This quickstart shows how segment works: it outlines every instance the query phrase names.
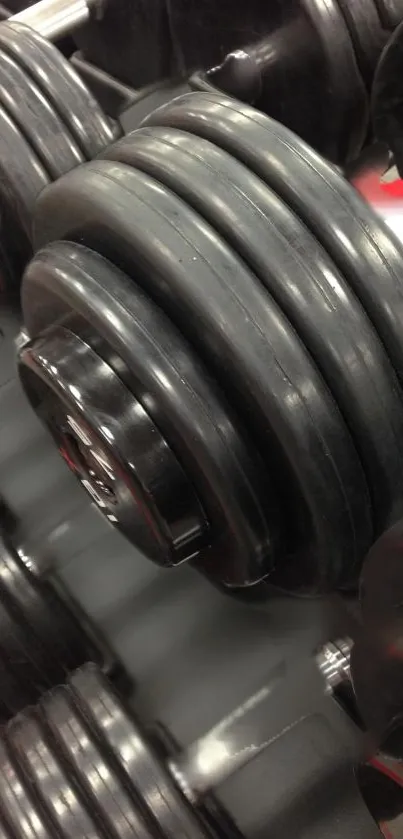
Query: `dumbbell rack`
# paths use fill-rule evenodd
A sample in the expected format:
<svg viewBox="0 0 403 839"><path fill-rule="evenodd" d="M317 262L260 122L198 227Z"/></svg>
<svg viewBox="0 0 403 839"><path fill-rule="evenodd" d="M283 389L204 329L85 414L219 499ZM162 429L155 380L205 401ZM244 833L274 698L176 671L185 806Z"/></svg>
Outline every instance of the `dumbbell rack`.
<svg viewBox="0 0 403 839"><path fill-rule="evenodd" d="M18 318L10 311L0 312L0 416L5 417L0 428L0 489L24 519L26 540L40 567L51 552L58 573L88 614L97 621L136 682L135 704L145 719L159 720L180 745L192 742L263 683L270 672L279 662L305 656L326 639L348 633L348 619L330 599L319 602L296 601L280 597L270 603L245 605L225 598L191 570L180 567L172 577L144 561L117 533L108 529L65 469L26 402L14 374L14 344L19 328ZM353 754L359 743L354 729L335 704L322 702L321 714L299 721L299 695L289 698L296 728L219 790L218 799L226 807L248 839L258 839L272 825L275 839L290 836L298 823L301 837L337 839L350 835L374 839L380 835L352 782L343 785L336 796L329 780L342 748ZM115 82L78 58L72 62L98 93L102 87L104 100L130 106L122 118L126 128L136 127L146 113L173 95L171 90L157 89L138 93ZM322 701L315 684L304 683L300 692L312 693L313 708ZM317 819L315 801L320 798L320 814Z"/></svg>

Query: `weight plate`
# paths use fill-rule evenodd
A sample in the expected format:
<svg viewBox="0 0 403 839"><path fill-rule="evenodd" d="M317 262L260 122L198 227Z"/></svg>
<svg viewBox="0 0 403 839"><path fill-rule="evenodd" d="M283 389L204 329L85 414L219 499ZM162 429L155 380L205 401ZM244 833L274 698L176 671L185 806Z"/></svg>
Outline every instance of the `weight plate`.
<svg viewBox="0 0 403 839"><path fill-rule="evenodd" d="M173 129L156 128L140 129L109 148L103 157L131 165L158 179L203 215L246 261L281 307L313 356L329 386L349 427L363 463L371 493L378 532L382 532L403 506L403 407L396 378L384 350L363 309L330 259L306 227L260 179L224 151L204 140Z"/></svg>
<svg viewBox="0 0 403 839"><path fill-rule="evenodd" d="M0 646L4 659L12 672L21 683L35 698L51 685L47 677L47 670L48 660L46 651L33 635L25 622L16 620L3 601L0 601Z"/></svg>
<svg viewBox="0 0 403 839"><path fill-rule="evenodd" d="M374 0L337 0L345 20L355 49L358 65L367 87L371 89L373 77L377 62L387 39L387 35L382 26L376 5Z"/></svg>
<svg viewBox="0 0 403 839"><path fill-rule="evenodd" d="M77 145L68 135L61 120L53 110L38 87L13 59L0 49L0 103L8 113L38 157L51 179L56 179L85 160ZM14 94L18 90L18 97Z"/></svg>
<svg viewBox="0 0 403 839"><path fill-rule="evenodd" d="M74 329L115 371L136 396L167 441L195 487L206 511L213 533L215 547L198 561L198 567L203 567L209 575L233 585L243 585L265 576L272 567L277 547L277 513L259 460L249 440L244 441L219 390L193 352L164 315L136 286L130 279L100 256L82 247L66 243L55 243L36 255L26 272L23 295L25 320L31 335L36 335L67 314L74 312ZM98 167L111 166L100 161Z"/></svg>
<svg viewBox="0 0 403 839"><path fill-rule="evenodd" d="M37 699L38 695L33 688L33 686L17 678L8 659L0 647L0 718L2 723L20 711L25 707Z"/></svg>
<svg viewBox="0 0 403 839"><path fill-rule="evenodd" d="M12 836L16 836L22 839L52 839L53 834L52 827L46 820L38 808L31 791L26 788L21 784L21 780L7 752L4 741L0 741L0 811L2 820L10 831Z"/></svg>
<svg viewBox="0 0 403 839"><path fill-rule="evenodd" d="M152 839L153 835L142 816L144 805L140 799L134 803L121 780L113 756L111 761L107 750L92 733L89 725L84 723L71 696L71 689L60 688L44 698L40 704L42 717L69 769L69 778L76 781L85 794L91 814L95 821L100 824L107 834L117 839Z"/></svg>
<svg viewBox="0 0 403 839"><path fill-rule="evenodd" d="M6 256L6 270L2 276L2 282L10 286L11 292L19 281L25 266L32 254L31 229L34 206L38 195L49 182L49 177L32 149L5 110L0 105L0 210L2 221L2 251Z"/></svg>
<svg viewBox="0 0 403 839"><path fill-rule="evenodd" d="M385 29L392 30L398 26L403 19L403 4L402 0L375 0L375 1L381 21Z"/></svg>
<svg viewBox="0 0 403 839"><path fill-rule="evenodd" d="M377 66L372 87L371 107L372 119L375 136L381 141L385 142L393 153L395 163L401 177L403 172L403 85L401 80L403 71L403 21L391 37L385 47Z"/></svg>
<svg viewBox="0 0 403 839"><path fill-rule="evenodd" d="M118 761L123 771L139 795L157 824L165 839L206 839L206 835L200 823L164 766L147 741L135 720L116 699L106 682L94 667L88 666L73 674L69 681L86 721L102 739Z"/></svg>
<svg viewBox="0 0 403 839"><path fill-rule="evenodd" d="M403 343L401 339L401 324L403 320L403 246L384 223L332 166L328 164L289 130L253 109L222 96L207 94L188 94L157 110L145 120L145 124L169 126L187 131L210 140L231 153L257 174L284 199L289 206L301 217L328 251L358 296L381 337L399 377L403 381Z"/></svg>
<svg viewBox="0 0 403 839"><path fill-rule="evenodd" d="M337 0L300 0L311 21L320 41L322 67L317 69L320 75L323 71L327 83L325 89L322 118L328 124L329 138L333 133L335 150L330 157L335 163L345 163L355 158L361 149L367 133L368 115L367 99L362 79L359 72L349 31L338 4ZM326 155L327 150L323 147L319 150Z"/></svg>
<svg viewBox="0 0 403 839"><path fill-rule="evenodd" d="M28 787L31 791L38 809L38 815L51 825L52 835L59 835L66 839L77 839L82 836L91 839L105 839L109 835L94 823L94 819L87 812L85 800L81 792L72 782L71 776L55 746L49 739L34 711L20 715L8 724L5 734L5 738L11 760L16 767L24 788Z"/></svg>
<svg viewBox="0 0 403 839"><path fill-rule="evenodd" d="M360 590L361 607L364 623L370 625L375 621L385 621L394 617L403 619L403 521L401 520L380 537L370 551L365 561L362 572Z"/></svg>
<svg viewBox="0 0 403 839"><path fill-rule="evenodd" d="M47 675L49 684L56 684L65 678L65 673L77 667L85 661L87 655L95 653L78 622L73 616L57 593L46 580L38 580L27 569L19 557L5 540L0 534L0 589L2 599L6 598L7 606L13 613L17 620L26 622L33 637L43 646L48 654L47 663Z"/></svg>
<svg viewBox="0 0 403 839"><path fill-rule="evenodd" d="M352 682L359 712L367 728L375 740L374 751L380 748L383 752L403 759L403 663L402 659L403 627L402 617L394 619L391 615L391 621L375 622L372 626L367 623L352 649L350 667Z"/></svg>
<svg viewBox="0 0 403 839"><path fill-rule="evenodd" d="M105 516L152 561L164 566L175 565L198 555L207 544L208 528L206 517L195 492L166 442L148 415L109 365L85 343L69 330L65 319L64 326L50 327L43 338L39 337L23 348L21 354L20 374L31 403L49 428L64 459Z"/></svg>
<svg viewBox="0 0 403 839"><path fill-rule="evenodd" d="M338 410L301 341L261 283L229 247L201 217L157 181L122 164L96 160L52 185L37 205L36 246L58 238L76 238L110 258L139 281L159 305L163 307L207 361L258 442L276 486L282 508L293 524L288 530L298 552L295 572L309 580L312 587L332 586L345 578L355 561L360 558L369 537L369 510L365 483L357 455ZM29 312L35 308L35 295L25 293L24 311L28 332L35 335L38 327Z"/></svg>
<svg viewBox="0 0 403 839"><path fill-rule="evenodd" d="M116 129L105 115L70 63L57 48L32 29L16 22L9 21L0 25L0 44L2 51L7 53L23 68L42 91L49 103L60 116L85 158L90 159L94 157L116 138Z"/></svg>

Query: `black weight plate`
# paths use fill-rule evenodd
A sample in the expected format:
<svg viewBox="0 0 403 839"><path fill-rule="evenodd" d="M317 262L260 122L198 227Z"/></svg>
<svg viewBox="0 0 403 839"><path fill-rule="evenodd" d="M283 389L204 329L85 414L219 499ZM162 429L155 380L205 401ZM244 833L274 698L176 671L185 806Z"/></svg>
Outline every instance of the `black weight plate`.
<svg viewBox="0 0 403 839"><path fill-rule="evenodd" d="M60 116L68 131L74 139L85 158L90 159L94 157L116 138L116 131L74 69L57 48L43 38L39 33L19 23L10 21L0 25L0 45L3 52L7 52L29 75L44 94L49 103Z"/></svg>
<svg viewBox="0 0 403 839"><path fill-rule="evenodd" d="M40 707L43 722L50 732L69 768L71 780L76 779L87 798L91 814L96 821L102 825L108 836L112 836L116 839L152 839L153 835L142 816L144 805L141 800L134 802L121 780L114 760L108 760L108 750L102 747L92 733L90 727L84 723L73 699L71 690L67 688L60 688L43 698Z"/></svg>
<svg viewBox="0 0 403 839"><path fill-rule="evenodd" d="M402 0L375 0L380 18L385 29L392 30L398 26L403 19L403 4Z"/></svg>
<svg viewBox="0 0 403 839"><path fill-rule="evenodd" d="M249 440L244 440L220 392L190 348L164 315L124 274L97 254L79 246L66 243L57 243L36 255L25 276L23 297L26 322L34 335L70 312L75 312L75 333L90 343L123 380L122 363L126 365L125 384L133 391L171 447L197 491L211 525L214 537L214 549L197 561L197 566L224 583L240 586L260 579L271 570L277 549L277 510L272 508L272 501L262 467Z"/></svg>
<svg viewBox="0 0 403 839"><path fill-rule="evenodd" d="M52 839L51 826L46 821L38 810L35 800L32 796L32 792L21 784L21 780L6 749L4 742L0 740L0 808L1 818L11 831L11 836L16 836L22 839Z"/></svg>
<svg viewBox="0 0 403 839"><path fill-rule="evenodd" d="M71 676L70 683L77 701L81 707L83 716L98 734L118 761L124 773L145 804L165 839L208 839L197 817L181 794L169 773L144 737L140 728L134 719L116 699L109 686L94 667L87 666Z"/></svg>
<svg viewBox="0 0 403 839"><path fill-rule="evenodd" d="M381 52L388 37L383 28L376 5L375 0L337 0L346 21L355 50L359 68L368 87L371 87L374 71Z"/></svg>
<svg viewBox="0 0 403 839"><path fill-rule="evenodd" d="M109 148L104 156L138 168L164 183L203 215L246 261L281 307L312 354L329 386L350 429L364 466L372 497L377 531L381 533L403 508L403 407L396 378L384 350L363 309L330 259L306 227L260 179L224 151L204 140L174 129L154 128L140 129Z"/></svg>
<svg viewBox="0 0 403 839"><path fill-rule="evenodd" d="M17 126L38 157L51 179L56 179L85 160L77 145L67 133L61 120L49 104L39 88L8 54L0 50L0 103Z"/></svg>
<svg viewBox="0 0 403 839"><path fill-rule="evenodd" d="M106 839L106 831L97 826L87 808L85 798L80 790L72 783L71 774L66 767L59 751L52 742L34 711L29 711L20 715L10 722L5 732L5 739L8 753L20 777L21 783L30 790L38 809L38 823L39 829L43 819L50 825L51 835L71 839Z"/></svg>
<svg viewBox="0 0 403 839"><path fill-rule="evenodd" d="M368 114L367 100L362 79L359 72L350 35L337 0L300 0L313 25L320 42L323 66L318 72L323 74L327 81L322 119L328 123L329 137L333 133L336 150L330 157L335 163L344 163L356 157L361 149L367 132ZM330 101L326 104L326 94ZM327 154L324 147L322 153ZM303 109L303 102L299 105Z"/></svg>
<svg viewBox="0 0 403 839"><path fill-rule="evenodd" d="M369 509L363 473L347 429L323 381L297 335L261 283L207 223L176 196L153 179L122 164L99 160L83 167L77 177L73 171L46 191L46 197L37 205L36 240L38 246L57 238L75 238L101 251L138 280L151 295L162 306L205 358L261 447L283 509L292 517L291 534L298 557L297 569L313 587L331 586L342 580L360 556L368 539ZM38 329L29 312L35 306L33 293L24 305L27 327L33 335Z"/></svg>
<svg viewBox="0 0 403 839"><path fill-rule="evenodd" d="M11 664L5 657L2 649L0 647L0 720L2 723L20 711L38 698L38 693L32 685L18 679L12 668Z"/></svg>
<svg viewBox="0 0 403 839"><path fill-rule="evenodd" d="M403 620L403 519L380 537L370 551L365 561L362 572L360 590L361 607L364 623L370 626L372 622L390 620L394 618Z"/></svg>
<svg viewBox="0 0 403 839"><path fill-rule="evenodd" d="M401 324L403 320L403 246L386 225L335 169L286 128L253 109L225 97L207 94L188 94L157 110L145 120L145 124L175 127L206 138L233 154L272 187L303 220L329 252L363 304L385 345L399 378L403 381L403 343L401 339Z"/></svg>
<svg viewBox="0 0 403 839"><path fill-rule="evenodd" d="M5 661L10 670L26 689L32 691L34 696L38 696L51 685L48 677L48 658L46 650L37 640L26 623L21 620L17 620L1 599L0 601L0 647Z"/></svg>
<svg viewBox="0 0 403 839"><path fill-rule="evenodd" d="M403 633L403 624L401 618L390 622L376 623L372 626L366 625L352 649L350 667L352 682L359 712L369 731L375 739L375 745L388 754L403 759L403 664L402 655Z"/></svg>
<svg viewBox="0 0 403 839"><path fill-rule="evenodd" d="M387 144L394 156L394 161L401 177L403 173L403 85L402 81L403 65L403 21L388 41L379 61L374 77L371 100L371 109L374 132L376 137Z"/></svg>
<svg viewBox="0 0 403 839"><path fill-rule="evenodd" d="M6 256L6 271L3 277L4 282L11 285L11 290L19 281L26 263L32 254L31 229L35 202L38 195L49 182L49 177L32 149L5 110L0 105L0 199L2 250Z"/></svg>
<svg viewBox="0 0 403 839"><path fill-rule="evenodd" d="M38 581L25 567L23 562L0 534L0 585L1 597L18 620L26 622L34 638L44 647L48 655L47 674L50 683L55 684L65 679L65 673L75 668L85 661L87 654L93 653L90 644L78 623L51 585L45 580Z"/></svg>

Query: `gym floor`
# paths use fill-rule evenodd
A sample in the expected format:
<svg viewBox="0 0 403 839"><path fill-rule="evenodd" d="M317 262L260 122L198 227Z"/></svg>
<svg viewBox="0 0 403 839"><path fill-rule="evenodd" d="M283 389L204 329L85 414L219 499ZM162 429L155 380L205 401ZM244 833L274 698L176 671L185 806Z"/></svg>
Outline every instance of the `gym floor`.
<svg viewBox="0 0 403 839"><path fill-rule="evenodd" d="M18 316L4 308L0 313L0 494L23 523L23 546L39 568L52 566L122 659L134 681L133 702L141 717L149 721L159 720L182 746L192 742L263 685L278 664L306 666L306 677L301 680L301 693L290 690L290 718L294 726L244 769L220 787L217 796L230 811L246 839L289 839L298 823L298 839L376 839L381 834L364 806L355 784L352 769L335 772L342 758L357 755L360 740L353 726L333 700L322 696L317 680L311 678L311 653L323 642L347 632L346 615L331 601L306 601L277 597L265 604L243 604L221 594L191 568L184 567L164 572L143 558L105 522L63 464L52 443L26 401L16 375L15 340L19 330ZM313 713L301 718L302 699L305 708L308 697ZM276 714L275 697L271 713Z"/></svg>

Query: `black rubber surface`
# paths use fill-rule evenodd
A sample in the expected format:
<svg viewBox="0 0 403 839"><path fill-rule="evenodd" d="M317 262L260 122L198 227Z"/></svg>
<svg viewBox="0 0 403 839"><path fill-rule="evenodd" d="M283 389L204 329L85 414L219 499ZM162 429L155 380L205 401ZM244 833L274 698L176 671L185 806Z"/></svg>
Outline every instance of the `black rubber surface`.
<svg viewBox="0 0 403 839"><path fill-rule="evenodd" d="M8 52L40 88L48 101L60 116L85 158L92 159L116 137L117 129L103 113L100 107L72 66L57 48L32 29L16 22L1 23L0 32L0 44L3 51Z"/></svg>
<svg viewBox="0 0 403 839"><path fill-rule="evenodd" d="M359 68L366 84L370 88L372 84L373 74L382 49L387 39L387 35L382 26L375 0L337 0L339 6L345 19L354 47Z"/></svg>
<svg viewBox="0 0 403 839"><path fill-rule="evenodd" d="M349 31L337 0L301 0L305 11L309 16L320 40L323 66L322 72L327 82L327 87L331 104L328 108L324 104L323 120L327 122L329 135L333 134L336 150L330 159L342 163L355 158L359 152L365 139L368 119L368 111L364 86L357 64L353 46Z"/></svg>
<svg viewBox="0 0 403 839"><path fill-rule="evenodd" d="M2 219L2 249L6 256L6 271L2 277L12 291L18 284L24 268L32 253L31 230L35 202L38 195L50 180L34 151L5 110L0 105L0 207Z"/></svg>
<svg viewBox="0 0 403 839"><path fill-rule="evenodd" d="M392 30L399 25L403 18L403 4L402 0L375 0L380 18L385 28Z"/></svg>
<svg viewBox="0 0 403 839"><path fill-rule="evenodd" d="M401 339L401 324L403 320L403 246L385 224L338 172L291 132L257 111L227 98L205 94L189 94L157 110L146 120L147 124L171 126L205 137L230 152L256 173L283 198L306 223L329 252L361 301L383 341L399 378L403 381L403 343Z"/></svg>
<svg viewBox="0 0 403 839"><path fill-rule="evenodd" d="M397 28L387 43L379 61L374 78L371 99L371 105L372 119L375 136L380 140L386 143L388 147L393 153L395 163L402 178L403 171L403 86L402 82L403 62L403 21Z"/></svg>
<svg viewBox="0 0 403 839"><path fill-rule="evenodd" d="M36 154L52 180L67 172L85 160L78 146L68 134L61 119L49 104L39 87L34 83L27 73L22 70L15 61L0 48L0 104L4 107Z"/></svg>
<svg viewBox="0 0 403 839"><path fill-rule="evenodd" d="M0 535L0 597L17 621L27 626L34 650L39 643L43 648L47 657L47 684L57 684L65 679L65 673L74 669L85 660L86 656L98 659L99 654L87 638L84 631L51 585L45 580L37 580L34 574L29 572L3 535Z"/></svg>
<svg viewBox="0 0 403 839"><path fill-rule="evenodd" d="M71 772L69 779L79 785L91 802L91 813L94 819L108 835L121 839L153 839L154 833L147 826L142 814L145 808L141 801L134 800L134 796L128 792L116 769L113 758L105 747L91 731L88 721L88 712L86 706L81 717L77 704L72 701L71 689L63 688L46 696L41 703L42 726L50 732L58 751L68 764ZM100 690L93 697L100 711L102 706L102 695ZM91 671L89 667L81 675L81 679L91 678Z"/></svg>
<svg viewBox="0 0 403 839"><path fill-rule="evenodd" d="M403 405L396 377L379 339L359 302L332 261L307 228L261 180L228 154L205 140L173 129L156 127L140 129L109 148L104 157L131 165L158 179L200 212L245 260L271 293L309 349L328 384L349 427L363 463L372 496L377 531L381 532L403 509Z"/></svg>
<svg viewBox="0 0 403 839"><path fill-rule="evenodd" d="M58 238L76 238L90 247L97 248L131 274L170 315L208 363L260 445L293 535L302 549L298 554L298 569L314 588L340 583L361 556L370 538L368 501L362 471L350 437L335 404L293 328L257 278L203 219L173 194L151 178L123 165L99 160L58 181L37 204L36 247ZM30 303L25 293L24 312L29 331L33 296Z"/></svg>
<svg viewBox="0 0 403 839"><path fill-rule="evenodd" d="M197 817L156 755L133 717L128 714L95 668L89 666L71 675L70 683L78 703L94 730L119 762L122 772L131 783L148 809L164 839L208 839Z"/></svg>
<svg viewBox="0 0 403 839"><path fill-rule="evenodd" d="M164 315L124 274L98 255L78 246L66 243L58 243L37 254L26 271L23 293L24 316L33 336L60 317L72 311L76 314L75 332L93 345L136 395L168 442L195 486L211 524L214 547L197 561L197 566L214 578L230 585L244 585L260 579L270 571L276 558L278 522L277 508L272 505L271 491L258 458L248 438L244 439L220 391L190 348Z"/></svg>

